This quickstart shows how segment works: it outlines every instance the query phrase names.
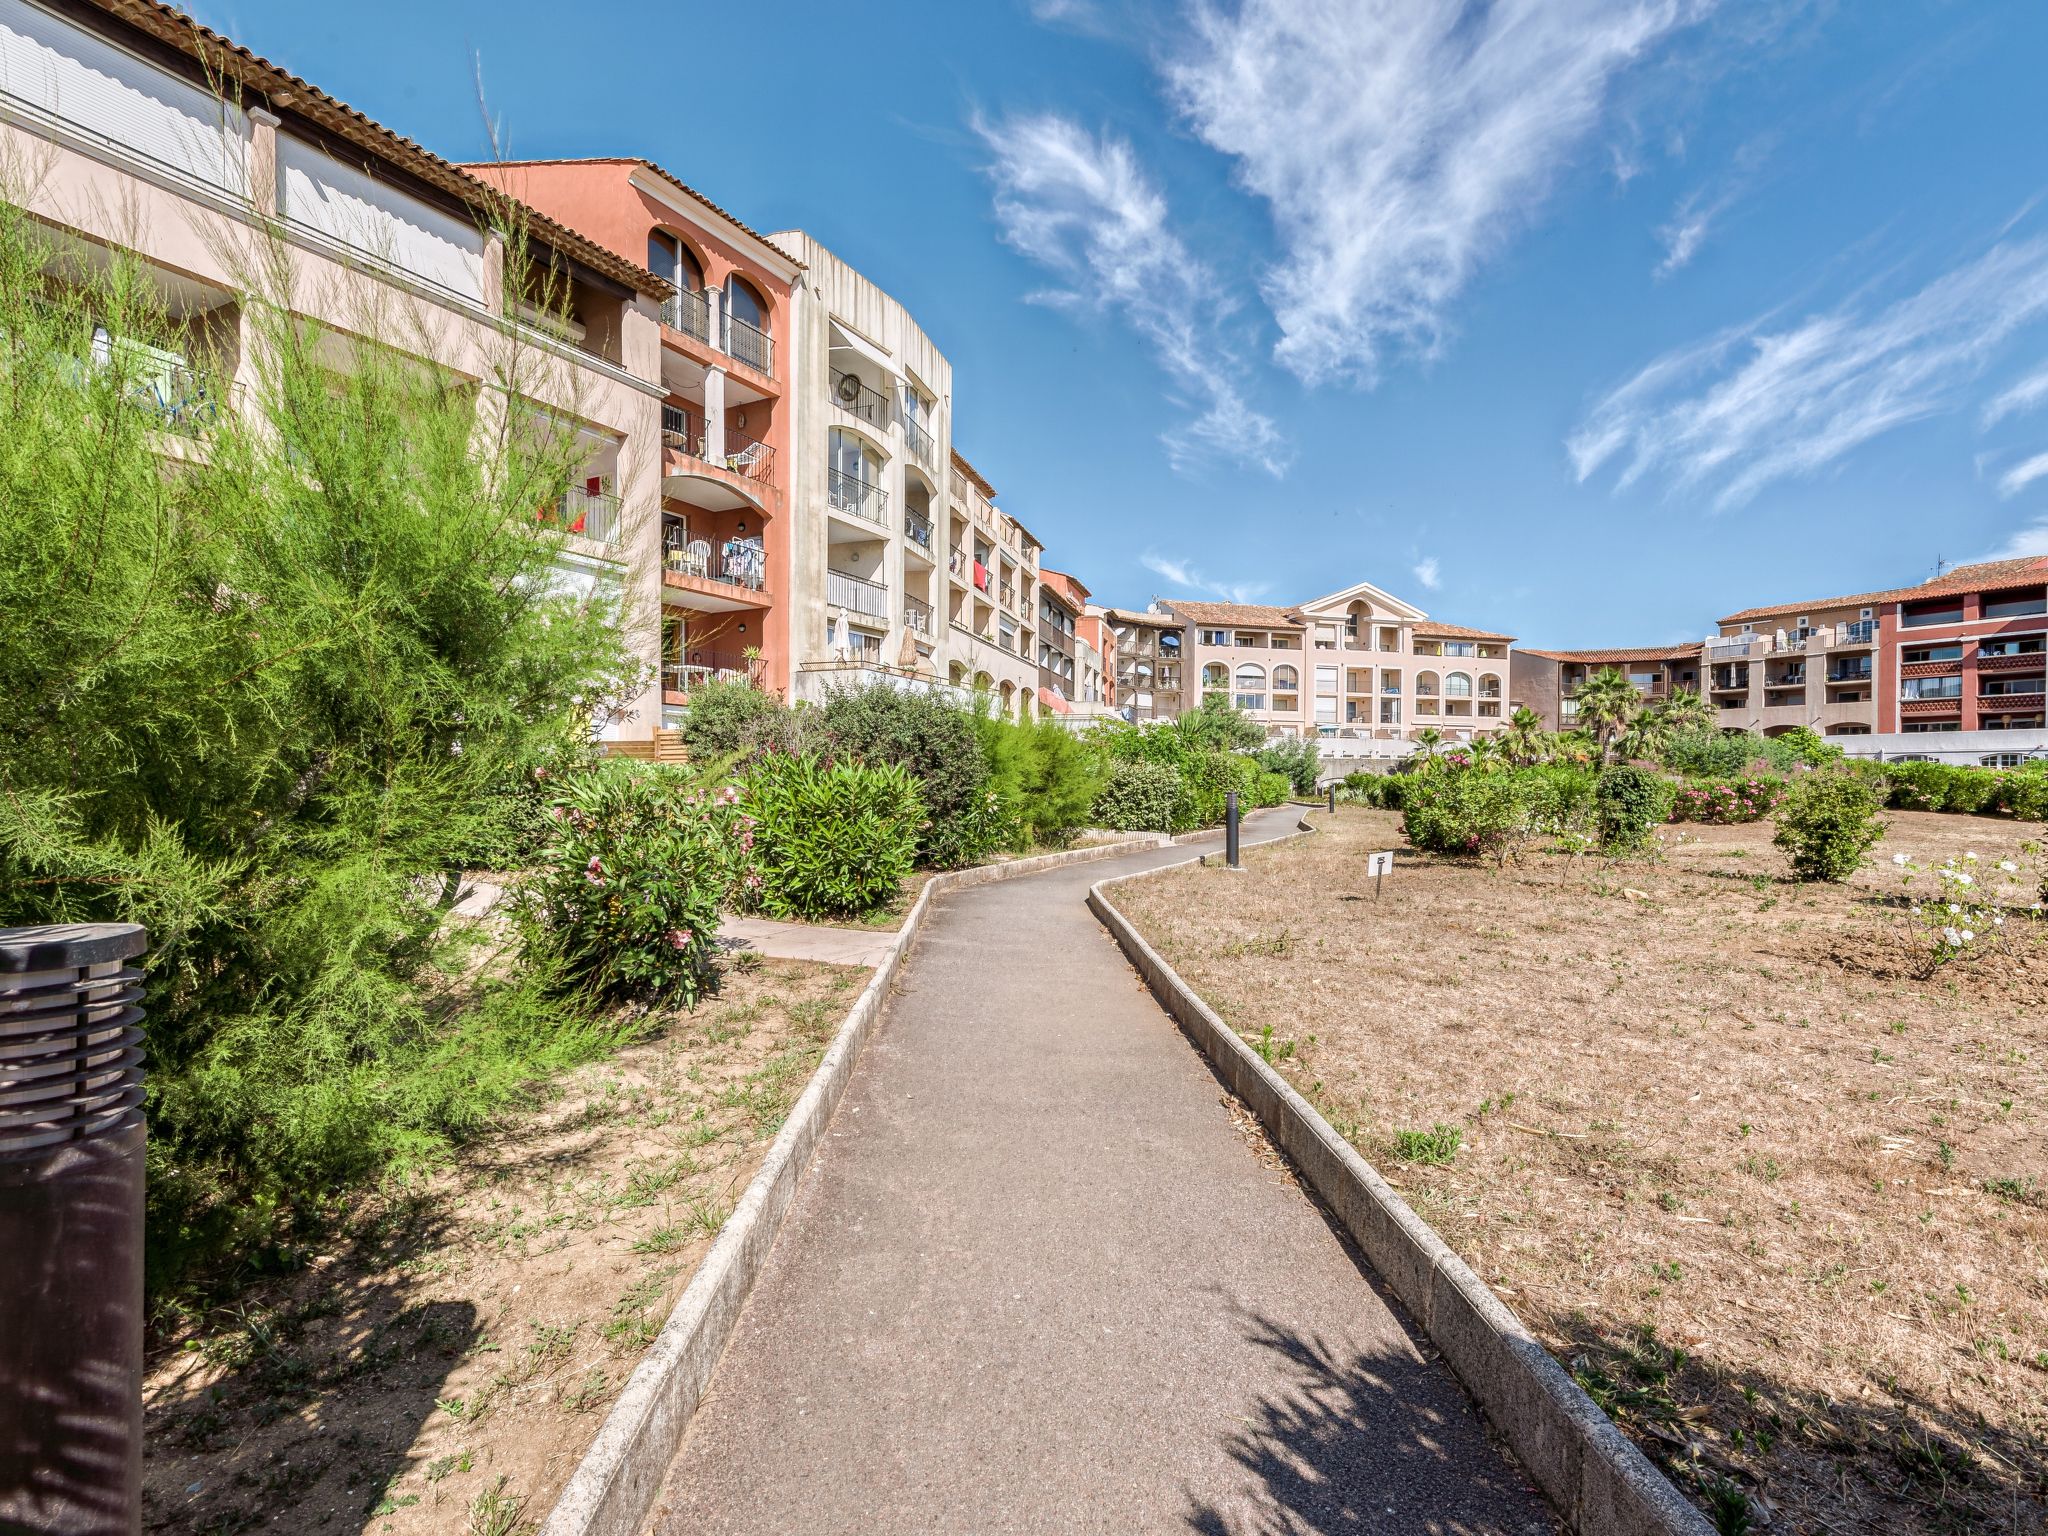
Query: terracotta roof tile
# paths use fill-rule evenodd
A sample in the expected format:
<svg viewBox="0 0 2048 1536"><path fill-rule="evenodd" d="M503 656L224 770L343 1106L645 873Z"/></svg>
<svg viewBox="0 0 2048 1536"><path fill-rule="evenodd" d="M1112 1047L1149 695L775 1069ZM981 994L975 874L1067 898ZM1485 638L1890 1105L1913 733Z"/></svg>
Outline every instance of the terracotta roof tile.
<svg viewBox="0 0 2048 1536"><path fill-rule="evenodd" d="M1571 650L1558 650L1522 648L1519 654L1555 661L1599 665L1668 660L1697 659L1703 652L1702 642L1688 642L1676 646Z"/></svg>
<svg viewBox="0 0 2048 1536"><path fill-rule="evenodd" d="M1727 624L1843 606L1868 606L2005 587L2048 583L2048 556L2030 556L1962 565L1917 585L1820 600L1778 604L1749 608L1722 618L1719 623Z"/></svg>
<svg viewBox="0 0 2048 1536"><path fill-rule="evenodd" d="M1413 626L1415 636L1431 638L1458 638L1499 641L1512 644L1515 637L1505 634L1423 619Z"/></svg>
<svg viewBox="0 0 2048 1536"><path fill-rule="evenodd" d="M1303 628L1307 622L1298 610L1269 605L1187 601L1173 599L1164 601L1163 606L1186 622L1207 625L1242 625L1250 627L1272 627Z"/></svg>

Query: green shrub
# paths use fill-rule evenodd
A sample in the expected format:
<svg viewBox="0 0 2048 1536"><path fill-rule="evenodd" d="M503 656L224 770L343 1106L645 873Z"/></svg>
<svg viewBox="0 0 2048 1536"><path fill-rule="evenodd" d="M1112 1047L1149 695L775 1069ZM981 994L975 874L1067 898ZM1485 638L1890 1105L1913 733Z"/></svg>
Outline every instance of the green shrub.
<svg viewBox="0 0 2048 1536"><path fill-rule="evenodd" d="M896 897L913 864L925 812L915 779L899 765L771 755L748 767L744 789L744 807L754 819L761 906L772 916L807 918L860 914L880 908Z"/></svg>
<svg viewBox="0 0 2048 1536"><path fill-rule="evenodd" d="M529 942L546 943L565 964L568 973L603 997L639 997L693 1006L712 972L721 901L741 876L745 838L731 787L707 794L684 769L612 757L563 781L553 807L557 830L544 871L530 893L542 921L529 928Z"/></svg>
<svg viewBox="0 0 2048 1536"><path fill-rule="evenodd" d="M1259 764L1268 772L1281 774L1287 779L1291 793L1306 798L1315 796L1318 788L1319 770L1319 743L1311 736L1272 742L1256 753Z"/></svg>
<svg viewBox="0 0 2048 1536"><path fill-rule="evenodd" d="M1171 729L1182 741L1189 752L1228 751L1253 751L1265 742L1265 731L1258 723L1223 699L1210 696L1197 708L1184 713L1172 723Z"/></svg>
<svg viewBox="0 0 2048 1536"><path fill-rule="evenodd" d="M693 756L702 760L727 757L743 749L749 728L783 712L784 706L772 695L743 680L709 680L692 686L682 725L683 740Z"/></svg>
<svg viewBox="0 0 2048 1536"><path fill-rule="evenodd" d="M1641 852L1650 844L1656 828L1669 818L1675 787L1656 774L1635 765L1619 765L1600 774L1594 793L1594 807L1599 845L1605 853L1623 855Z"/></svg>
<svg viewBox="0 0 2048 1536"><path fill-rule="evenodd" d="M1887 802L1895 808L1970 814L1998 808L2005 775L1980 767L1930 762L1887 763L1883 769L1891 787Z"/></svg>
<svg viewBox="0 0 2048 1536"><path fill-rule="evenodd" d="M1710 726L1702 726L1673 733L1663 746L1660 756L1666 767L1689 777L1726 779L1744 775L1753 765L1770 761L1765 739L1756 734L1723 732Z"/></svg>
<svg viewBox="0 0 2048 1536"><path fill-rule="evenodd" d="M1774 776L1758 774L1728 779L1694 779L1676 788L1670 815L1671 820L1713 824L1747 824L1765 819L1782 800L1786 791L1786 781Z"/></svg>
<svg viewBox="0 0 2048 1536"><path fill-rule="evenodd" d="M1007 814L1014 845L1019 852L1032 845L1058 846L1089 821L1103 780L1100 756L1076 734L1049 718L1026 724L984 717L979 726L984 751L990 764L990 788Z"/></svg>
<svg viewBox="0 0 2048 1536"><path fill-rule="evenodd" d="M1112 762L1096 801L1093 817L1099 825L1116 830L1170 832L1174 829L1175 813L1183 798L1183 783L1179 770L1171 765L1139 759Z"/></svg>
<svg viewBox="0 0 2048 1536"><path fill-rule="evenodd" d="M1537 765L1511 771L1525 789L1531 810L1538 821L1550 826L1561 826L1588 814L1592 804L1597 776L1589 767L1561 762Z"/></svg>
<svg viewBox="0 0 2048 1536"><path fill-rule="evenodd" d="M936 868L964 867L979 862L1015 836L1014 824L1001 805L991 806L992 781L988 734L991 725L1001 725L928 690L901 690L881 682L868 687L832 690L823 709L824 723L838 749L864 763L901 765L916 780L929 821L919 837L919 860Z"/></svg>
<svg viewBox="0 0 2048 1536"><path fill-rule="evenodd" d="M1766 760L1782 771L1798 766L1819 767L1834 764L1843 758L1843 749L1838 745L1831 743L1809 727L1797 726L1781 732L1778 736L1764 738Z"/></svg>
<svg viewBox="0 0 2048 1536"><path fill-rule="evenodd" d="M830 755L835 745L821 709L801 704L750 719L741 726L739 733L739 752L743 760L774 753L790 756Z"/></svg>
<svg viewBox="0 0 2048 1536"><path fill-rule="evenodd" d="M1467 770L1436 773L1415 780L1404 796L1403 829L1411 844L1424 851L1459 857L1489 857L1505 863L1536 830L1528 782L1512 773L1480 773Z"/></svg>
<svg viewBox="0 0 2048 1536"><path fill-rule="evenodd" d="M2004 775L1993 800L1996 808L2019 819L2030 821L2048 821L2048 761L2038 761Z"/></svg>
<svg viewBox="0 0 2048 1536"><path fill-rule="evenodd" d="M1794 783L1776 814L1775 845L1789 853L1794 873L1800 880L1840 882L1852 877L1885 830L1878 796L1864 779L1845 773L1817 773Z"/></svg>
<svg viewBox="0 0 2048 1536"><path fill-rule="evenodd" d="M1266 771L1260 773L1255 781L1253 792L1253 803L1259 808L1270 808L1280 806L1288 800L1293 788L1292 783L1286 775L1276 772Z"/></svg>

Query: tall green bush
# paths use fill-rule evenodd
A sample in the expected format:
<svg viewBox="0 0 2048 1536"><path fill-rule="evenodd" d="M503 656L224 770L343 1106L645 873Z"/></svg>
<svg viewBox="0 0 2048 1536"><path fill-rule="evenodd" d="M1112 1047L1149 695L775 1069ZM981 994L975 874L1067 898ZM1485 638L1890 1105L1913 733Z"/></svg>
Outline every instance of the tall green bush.
<svg viewBox="0 0 2048 1536"><path fill-rule="evenodd" d="M1317 793L1320 764L1320 747L1314 736L1276 741L1261 749L1256 757L1266 771L1281 774L1288 782L1291 793L1306 798L1313 797Z"/></svg>
<svg viewBox="0 0 2048 1536"><path fill-rule="evenodd" d="M1594 808L1600 847L1609 854L1626 855L1644 851L1653 839L1657 827L1669 818L1675 787L1654 773L1634 765L1620 765L1601 772L1594 793Z"/></svg>
<svg viewBox="0 0 2048 1536"><path fill-rule="evenodd" d="M1416 779L1405 796L1403 830L1409 841L1422 851L1459 857L1490 858L1501 863L1512 857L1537 830L1530 782L1518 774L1452 770Z"/></svg>
<svg viewBox="0 0 2048 1536"><path fill-rule="evenodd" d="M898 764L915 778L929 818L919 837L920 861L941 869L973 865L1014 837L1014 818L1007 814L992 780L987 731L990 721L970 708L926 690L900 690L882 682L868 687L833 690L824 707L824 724L837 748L865 763Z"/></svg>
<svg viewBox="0 0 2048 1536"><path fill-rule="evenodd" d="M1007 814L1019 851L1033 845L1059 846L1089 822L1102 782L1102 760L1094 750L1071 731L1053 720L1019 723L984 717L980 723L984 752L990 763L990 789Z"/></svg>
<svg viewBox="0 0 2048 1536"><path fill-rule="evenodd" d="M712 679L692 685L681 728L684 741L695 759L706 760L732 756L749 744L749 736L786 711L778 698L743 679Z"/></svg>
<svg viewBox="0 0 2048 1536"><path fill-rule="evenodd" d="M1099 825L1116 830L1168 832L1175 830L1175 813L1182 800L1183 784L1177 767L1141 759L1130 759L1111 763L1094 807L1094 818Z"/></svg>
<svg viewBox="0 0 2048 1536"><path fill-rule="evenodd" d="M1776 814L1774 843L1790 855L1793 871L1800 880L1838 882L1848 880L1862 864L1868 851L1882 838L1885 828L1878 796L1864 779L1844 773L1819 773L1794 783Z"/></svg>
<svg viewBox="0 0 2048 1536"><path fill-rule="evenodd" d="M761 907L772 916L809 919L867 913L893 901L914 863L918 833L926 818L916 779L900 765L767 755L747 768L742 803L753 819Z"/></svg>
<svg viewBox="0 0 2048 1536"><path fill-rule="evenodd" d="M449 917L465 864L502 833L502 791L638 690L639 668L621 648L617 607L553 579L563 534L534 510L554 507L581 464L574 434L497 403L560 393L560 367L507 330L479 366L488 389L400 355L430 327L404 300L365 284L344 332L292 319L277 302L288 259L259 254L239 307L250 340L243 412L227 409L222 367L125 257L99 268L0 205L0 370L8 417L0 438L0 667L11 697L0 752L0 922L134 920L148 925L150 1215L155 1279L185 1257L254 1251L344 1182L435 1149L484 1120L536 1075L611 1038L537 978L479 969L450 948L469 930ZM169 418L150 375L149 347L189 353L204 383ZM204 439L201 451L173 451L167 425Z"/></svg>

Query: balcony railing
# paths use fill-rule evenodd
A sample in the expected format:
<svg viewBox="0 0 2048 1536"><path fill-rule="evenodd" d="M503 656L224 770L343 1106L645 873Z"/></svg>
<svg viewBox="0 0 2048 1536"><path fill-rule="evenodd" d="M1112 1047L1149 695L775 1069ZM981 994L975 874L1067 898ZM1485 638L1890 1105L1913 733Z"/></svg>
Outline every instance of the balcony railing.
<svg viewBox="0 0 2048 1536"><path fill-rule="evenodd" d="M1766 691L1779 689L1804 688L1806 681L1804 671L1785 672L1777 677L1766 677L1765 685Z"/></svg>
<svg viewBox="0 0 2048 1536"><path fill-rule="evenodd" d="M691 688L716 680L736 680L750 676L749 664L742 653L691 649L687 660L664 660L661 667L664 691L687 693Z"/></svg>
<svg viewBox="0 0 2048 1536"><path fill-rule="evenodd" d="M886 523L887 493L873 483L838 470L828 470L828 501L834 509L877 524Z"/></svg>
<svg viewBox="0 0 2048 1536"><path fill-rule="evenodd" d="M918 420L907 414L903 418L905 441L912 454L928 467L934 463L936 452L936 441Z"/></svg>
<svg viewBox="0 0 2048 1536"><path fill-rule="evenodd" d="M928 552L932 549L934 533L933 525L930 520L907 508L905 512L904 529L905 535L912 542Z"/></svg>
<svg viewBox="0 0 2048 1536"><path fill-rule="evenodd" d="M705 540L685 541L672 528L665 536L664 571L678 575L736 586L757 592L765 589L765 552L760 540L732 539L718 547Z"/></svg>
<svg viewBox="0 0 2048 1536"><path fill-rule="evenodd" d="M620 498L613 493L592 492L582 487L570 487L553 506L543 511L540 518L543 523L601 544L612 544L617 541L620 529Z"/></svg>
<svg viewBox="0 0 2048 1536"><path fill-rule="evenodd" d="M728 428L725 434L723 459L717 461L730 472L765 483L773 479L775 452L772 446Z"/></svg>
<svg viewBox="0 0 2048 1536"><path fill-rule="evenodd" d="M932 623L932 607L925 601L906 595L904 602L904 621L907 627L918 634L930 636Z"/></svg>
<svg viewBox="0 0 2048 1536"><path fill-rule="evenodd" d="M664 324L707 345L711 345L711 330L710 307L707 296L702 291L682 291L665 301L662 307L661 317Z"/></svg>
<svg viewBox="0 0 2048 1536"><path fill-rule="evenodd" d="M1831 669L1826 675L1827 682L1831 684L1856 683L1866 683L1872 680L1872 669L1866 665L1859 668Z"/></svg>
<svg viewBox="0 0 2048 1536"><path fill-rule="evenodd" d="M728 355L764 374L773 374L773 337L750 323L726 312L724 316L724 344L722 348Z"/></svg>
<svg viewBox="0 0 2048 1536"><path fill-rule="evenodd" d="M231 398L229 387L214 383L183 362L161 361L153 357L142 366L143 375L129 387L129 395L166 430L195 438L218 421L225 401Z"/></svg>
<svg viewBox="0 0 2048 1536"><path fill-rule="evenodd" d="M831 389L833 401L850 414L878 428L886 428L889 416L888 401L886 397L863 382L855 374L835 369L831 371Z"/></svg>
<svg viewBox="0 0 2048 1536"><path fill-rule="evenodd" d="M701 413L687 406L664 404L662 408L662 437L665 448L702 459L707 455L705 423Z"/></svg>
<svg viewBox="0 0 2048 1536"><path fill-rule="evenodd" d="M841 571L827 569L827 602L854 612L876 618L886 618L890 612L888 588L882 584Z"/></svg>

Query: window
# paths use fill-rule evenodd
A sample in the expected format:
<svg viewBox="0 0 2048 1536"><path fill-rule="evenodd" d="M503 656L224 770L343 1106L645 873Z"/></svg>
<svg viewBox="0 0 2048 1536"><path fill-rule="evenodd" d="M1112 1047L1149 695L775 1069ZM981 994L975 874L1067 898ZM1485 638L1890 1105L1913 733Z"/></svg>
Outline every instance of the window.
<svg viewBox="0 0 2048 1536"><path fill-rule="evenodd" d="M1272 671L1272 685L1275 692L1298 692L1298 673L1296 668L1290 665L1278 665ZM1334 688L1334 669L1318 668L1319 687L1322 673L1327 670L1332 673L1332 682Z"/></svg>
<svg viewBox="0 0 2048 1536"><path fill-rule="evenodd" d="M1985 679L1980 685L1981 692L1986 695L2000 696L2007 695L2040 695L2043 691L2043 680L2040 676L2022 677L1995 677Z"/></svg>
<svg viewBox="0 0 2048 1536"><path fill-rule="evenodd" d="M1655 671L1631 671L1628 675L1630 683L1640 692L1648 692L1656 688L1660 680L1660 674Z"/></svg>
<svg viewBox="0 0 2048 1536"><path fill-rule="evenodd" d="M1229 687L1229 672L1226 665L1219 663L1212 663L1204 666L1202 670L1202 685L1205 690L1223 690Z"/></svg>
<svg viewBox="0 0 2048 1536"><path fill-rule="evenodd" d="M1963 647L1958 643L1938 646L1908 647L1902 651L1901 661L1908 665L1960 661Z"/></svg>
<svg viewBox="0 0 2048 1536"><path fill-rule="evenodd" d="M1483 674L1479 681L1479 698L1498 700L1502 695L1501 680L1497 674Z"/></svg>
<svg viewBox="0 0 2048 1536"><path fill-rule="evenodd" d="M1423 671L1416 676L1415 691L1418 696L1436 696L1440 690L1439 675L1432 671Z"/></svg>
<svg viewBox="0 0 2048 1536"><path fill-rule="evenodd" d="M828 443L830 467L833 471L870 486L878 484L881 477L881 460L859 437L835 428L830 433Z"/></svg>
<svg viewBox="0 0 2048 1536"><path fill-rule="evenodd" d="M2048 612L2048 595L2038 592L2027 595L1985 599L1981 607L1982 617L1987 620L1994 620L2041 615Z"/></svg>
<svg viewBox="0 0 2048 1536"><path fill-rule="evenodd" d="M1901 605L1901 622L1903 627L1917 627L1961 622L1963 615L1961 598L1942 598Z"/></svg>
<svg viewBox="0 0 2048 1536"><path fill-rule="evenodd" d="M1181 635L1176 631L1162 632L1158 637L1158 652L1160 656L1178 658L1181 646Z"/></svg>
<svg viewBox="0 0 2048 1536"><path fill-rule="evenodd" d="M1958 699L1961 695L1961 678L1954 676L1907 678L1902 683L1902 697L1909 700L1920 699Z"/></svg>
<svg viewBox="0 0 2048 1536"><path fill-rule="evenodd" d="M1468 675L1460 673L1452 673L1444 680L1444 692L1446 697L1463 699L1472 697L1473 688L1472 681Z"/></svg>
<svg viewBox="0 0 2048 1536"><path fill-rule="evenodd" d="M1902 724L1902 732L1915 734L1949 732L1960 731L1960 724L1955 721L1936 722L1922 721L1907 721Z"/></svg>
<svg viewBox="0 0 2048 1536"><path fill-rule="evenodd" d="M1235 703L1237 708L1248 711L1263 711L1266 706L1265 684L1266 676L1263 667L1247 664L1237 668L1235 676Z"/></svg>
<svg viewBox="0 0 2048 1536"><path fill-rule="evenodd" d="M1232 644L1231 632L1223 629L1204 629L1199 632L1200 643L1206 646L1226 647Z"/></svg>
<svg viewBox="0 0 2048 1536"><path fill-rule="evenodd" d="M2019 768L2029 761L2033 754L2015 751L1986 754L1980 758L1981 765L1988 768L2009 769Z"/></svg>
<svg viewBox="0 0 2048 1536"><path fill-rule="evenodd" d="M1380 701L1379 722L1384 725L1399 725L1401 721L1401 701L1397 698L1384 698Z"/></svg>
<svg viewBox="0 0 2048 1536"><path fill-rule="evenodd" d="M1318 698L1316 705L1316 719L1319 724L1327 723L1334 724L1338 719L1338 701L1332 696L1331 698Z"/></svg>
<svg viewBox="0 0 2048 1536"><path fill-rule="evenodd" d="M751 286L735 274L728 277L725 289L726 312L733 318L766 335L769 328L765 302Z"/></svg>
<svg viewBox="0 0 2048 1536"><path fill-rule="evenodd" d="M2038 635L2019 637L1988 638L1980 641L1978 648L1980 657L1994 657L2043 654L2045 637Z"/></svg>
<svg viewBox="0 0 2048 1536"><path fill-rule="evenodd" d="M687 293L698 293L704 288L704 280L701 266L689 248L667 231L657 229L650 232L648 240L648 266L650 271L673 282L678 288Z"/></svg>
<svg viewBox="0 0 2048 1536"><path fill-rule="evenodd" d="M1315 671L1316 689L1319 694L1335 695L1338 691L1339 668L1334 665L1318 665Z"/></svg>

